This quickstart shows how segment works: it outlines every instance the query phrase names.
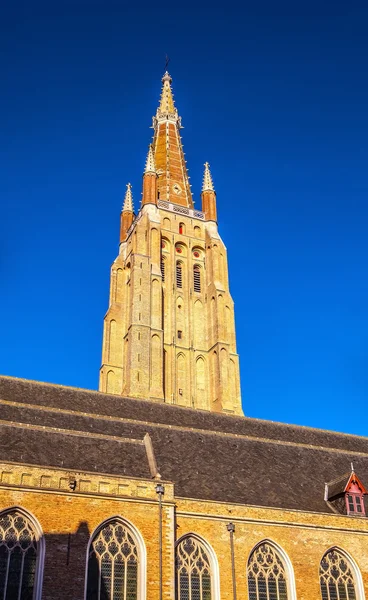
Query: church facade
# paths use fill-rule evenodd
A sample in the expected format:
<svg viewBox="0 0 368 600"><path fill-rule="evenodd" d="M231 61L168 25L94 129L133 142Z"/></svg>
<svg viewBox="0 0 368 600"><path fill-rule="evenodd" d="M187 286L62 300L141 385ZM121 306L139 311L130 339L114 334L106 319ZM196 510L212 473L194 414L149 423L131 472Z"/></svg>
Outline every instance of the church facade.
<svg viewBox="0 0 368 600"><path fill-rule="evenodd" d="M170 75L165 72L158 109L153 120L154 134L144 169L142 203L135 215L132 190L128 183L121 218L119 253L112 266L109 305L105 316L99 392L2 376L0 380L0 600L340 600L365 600L368 596L368 438L247 418L242 414L233 304L229 288L226 249L218 231L215 190L208 163L204 167L201 210L195 209L180 135L181 121L173 99Z"/></svg>

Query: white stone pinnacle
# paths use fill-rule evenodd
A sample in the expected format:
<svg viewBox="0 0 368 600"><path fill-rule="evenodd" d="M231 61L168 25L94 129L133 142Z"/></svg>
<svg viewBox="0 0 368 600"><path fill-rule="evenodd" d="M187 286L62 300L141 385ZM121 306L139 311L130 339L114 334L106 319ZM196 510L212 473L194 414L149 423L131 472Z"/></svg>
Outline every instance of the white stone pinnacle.
<svg viewBox="0 0 368 600"><path fill-rule="evenodd" d="M203 179L202 192L207 191L215 191L210 170L209 168L210 166L208 162L207 162L203 165L205 166L204 175Z"/></svg>
<svg viewBox="0 0 368 600"><path fill-rule="evenodd" d="M127 184L127 189L125 195L123 207L123 211L128 211L133 212L133 200L132 193L131 189L132 187L130 183Z"/></svg>
<svg viewBox="0 0 368 600"><path fill-rule="evenodd" d="M154 157L152 145L150 145L147 157L146 162L144 173L156 173L156 170Z"/></svg>

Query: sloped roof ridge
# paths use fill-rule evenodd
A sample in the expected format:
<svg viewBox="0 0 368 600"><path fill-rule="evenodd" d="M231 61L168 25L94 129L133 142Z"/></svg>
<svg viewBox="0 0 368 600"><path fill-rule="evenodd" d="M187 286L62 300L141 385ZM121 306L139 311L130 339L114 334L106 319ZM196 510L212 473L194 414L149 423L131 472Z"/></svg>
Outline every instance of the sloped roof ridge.
<svg viewBox="0 0 368 600"><path fill-rule="evenodd" d="M170 408L172 410L179 411L190 412L194 415L197 413L214 415L221 418L230 419L237 421L242 421L255 422L263 424L270 424L286 428L322 433L348 438L357 438L368 442L368 436L364 436L357 434L336 431L309 426L282 422L252 417L242 416L225 413L217 413L204 410L196 409L163 403L157 403L157 406ZM64 385L12 376L0 375L0 381L4 379L17 382L17 381L26 383L72 391L77 391L83 393L93 394L97 396L104 396L117 399L118 395L104 393L97 390ZM145 399L121 396L122 399L130 400L152 407L153 401ZM197 429L195 426L191 429Z"/></svg>
<svg viewBox="0 0 368 600"><path fill-rule="evenodd" d="M0 404L16 407L18 406L23 408L72 416L77 416L86 417L94 420L111 421L142 425L152 428L165 429L195 433L200 435L249 440L253 440L262 443L281 445L311 449L355 456L368 456L368 450L364 452L357 450L330 447L321 445L316 443L312 444L250 434L216 430L197 427L130 418L126 417L105 415L98 413L87 413L71 409L67 409L51 407L46 407L34 404L27 404L4 400L0 398ZM6 421L0 420L0 424L8 425L10 423L19 428L25 427L30 429L62 433L73 435L80 435L84 437L116 438L120 441L132 441L143 445L143 440L131 438L126 438L119 436L113 436L80 430L72 430L54 427L47 425L36 425L25 422ZM336 482L344 479L344 475L336 478ZM335 483L335 480L330 482L325 482L329 485ZM346 475L349 477L350 473Z"/></svg>
<svg viewBox="0 0 368 600"><path fill-rule="evenodd" d="M0 419L0 426L9 427L9 428L26 429L36 431L46 432L77 437L83 437L102 440L115 441L119 443L123 443L134 444L144 446L143 439L130 438L126 437L79 430L71 430L71 429L40 425L31 424L22 422L23 423L12 421L7 421Z"/></svg>
<svg viewBox="0 0 368 600"><path fill-rule="evenodd" d="M343 481L349 478L351 474L351 470L350 472L347 472L330 481L326 482L326 484L330 486Z"/></svg>

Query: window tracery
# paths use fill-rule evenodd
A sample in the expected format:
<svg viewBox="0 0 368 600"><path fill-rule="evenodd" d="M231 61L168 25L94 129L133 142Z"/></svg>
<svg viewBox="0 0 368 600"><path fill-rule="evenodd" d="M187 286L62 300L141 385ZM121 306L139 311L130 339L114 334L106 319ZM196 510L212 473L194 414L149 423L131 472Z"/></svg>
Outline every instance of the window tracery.
<svg viewBox="0 0 368 600"><path fill-rule="evenodd" d="M249 600L288 600L288 586L286 569L284 564L276 549L269 543L263 542L253 551L249 559L247 568L248 584Z"/></svg>
<svg viewBox="0 0 368 600"><path fill-rule="evenodd" d="M353 572L348 560L342 553L334 549L324 555L320 564L320 583L322 600L357 600L357 597Z"/></svg>
<svg viewBox="0 0 368 600"><path fill-rule="evenodd" d="M100 529L92 541L88 557L87 600L136 600L138 596L138 566L139 566L137 545L132 535L124 524L118 520L113 520Z"/></svg>
<svg viewBox="0 0 368 600"><path fill-rule="evenodd" d="M176 551L176 580L177 600L211 600L212 596L212 583L210 559L204 546L195 536L186 536L178 545Z"/></svg>
<svg viewBox="0 0 368 600"><path fill-rule="evenodd" d="M36 582L37 554L38 550L36 533L31 523L25 516L17 510L0 514L0 598L6 598L6 600L31 600L34 596L34 590Z"/></svg>

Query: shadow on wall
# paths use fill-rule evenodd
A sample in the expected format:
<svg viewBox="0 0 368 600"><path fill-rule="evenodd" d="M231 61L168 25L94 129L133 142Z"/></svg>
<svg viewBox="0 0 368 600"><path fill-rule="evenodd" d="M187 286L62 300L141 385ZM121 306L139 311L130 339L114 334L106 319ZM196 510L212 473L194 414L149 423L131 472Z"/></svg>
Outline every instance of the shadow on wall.
<svg viewBox="0 0 368 600"><path fill-rule="evenodd" d="M99 565L95 554L91 552L87 565L87 549L91 534L86 522L81 522L74 534L44 534L45 546L45 557L42 596L42 600L80 600L84 600L86 569L88 565L88 586L86 600L107 600L109 595L102 580L100 584L100 591L98 595L99 575Z"/></svg>

